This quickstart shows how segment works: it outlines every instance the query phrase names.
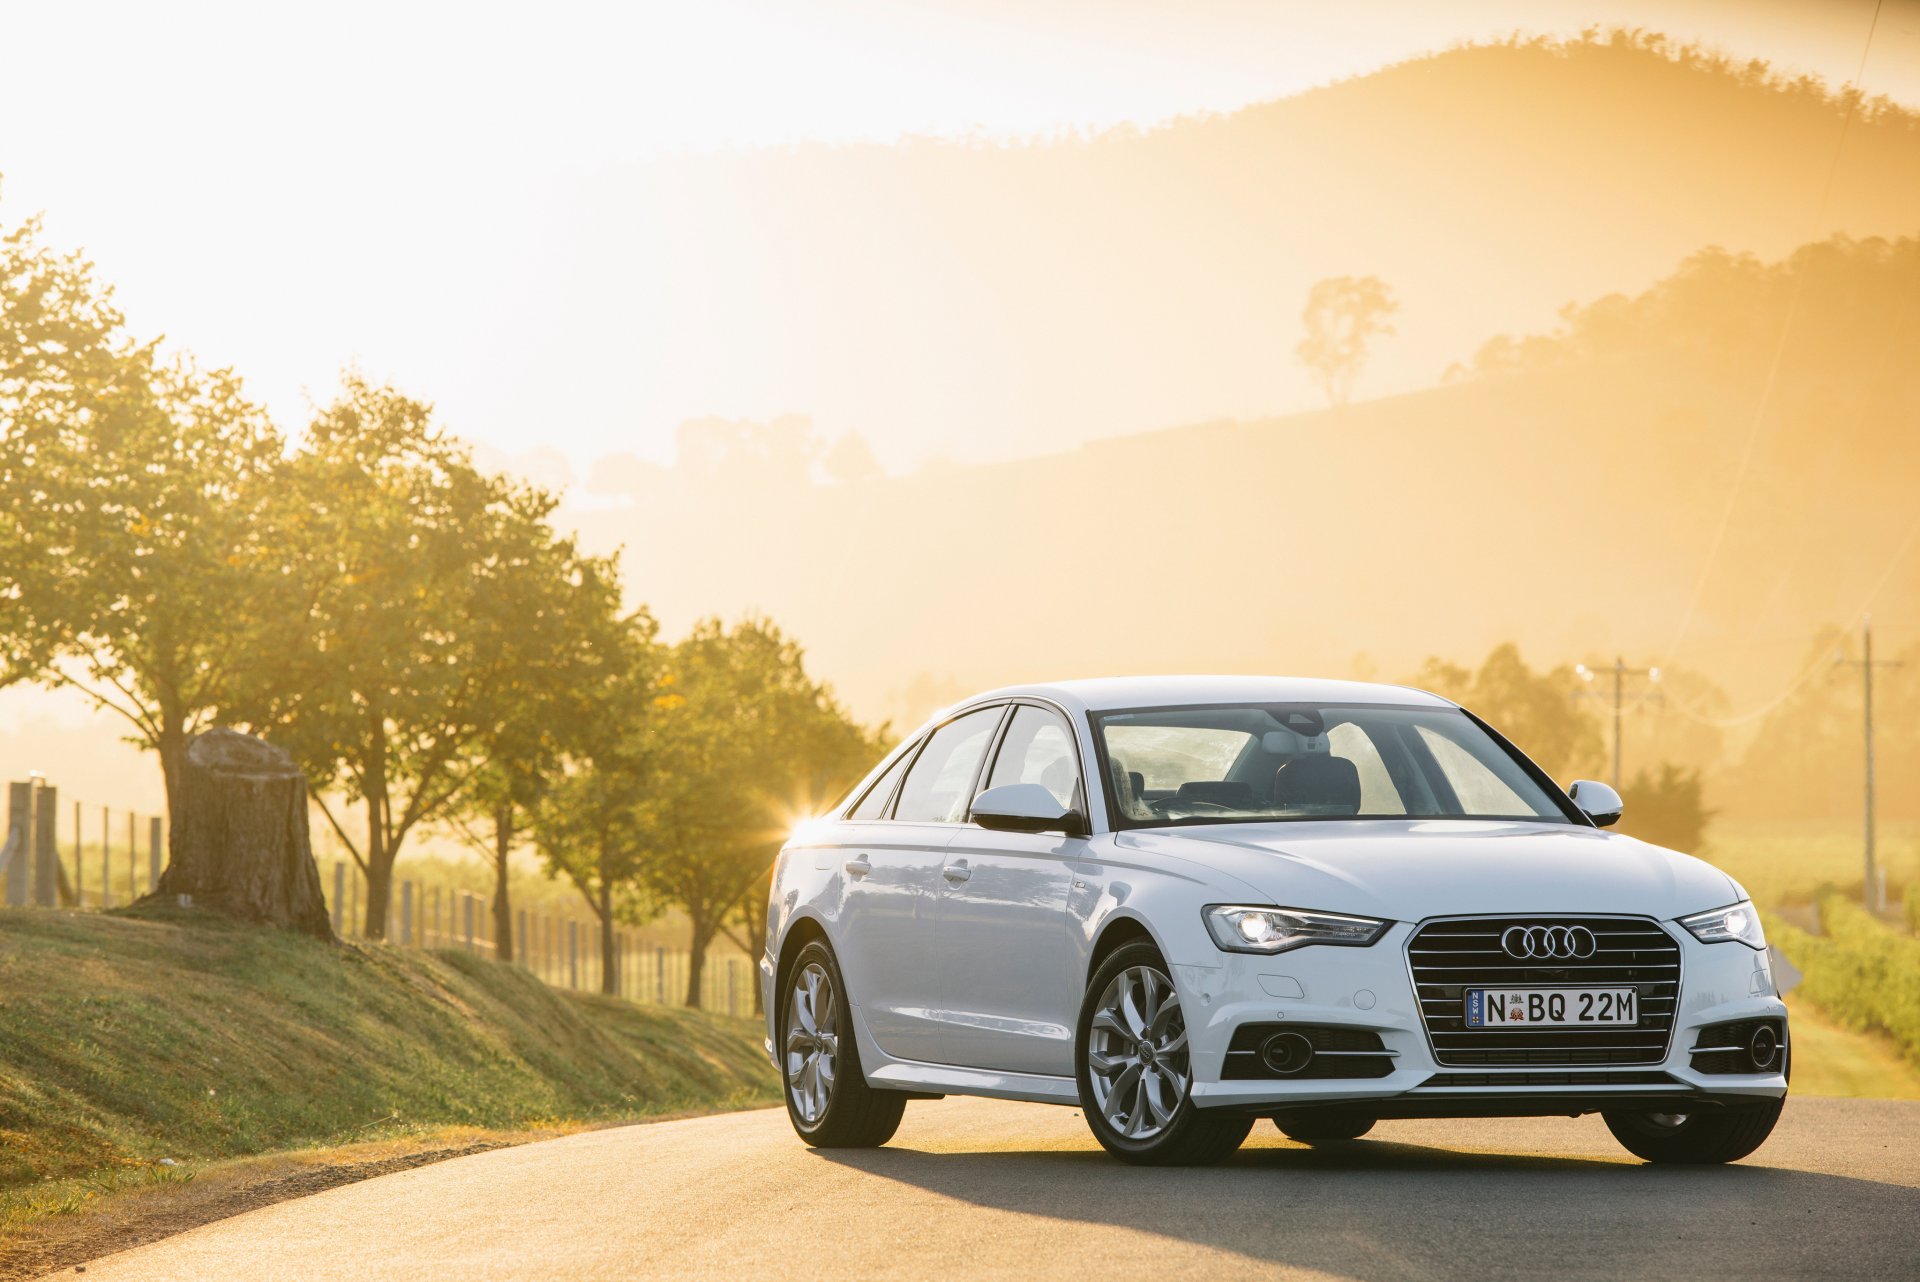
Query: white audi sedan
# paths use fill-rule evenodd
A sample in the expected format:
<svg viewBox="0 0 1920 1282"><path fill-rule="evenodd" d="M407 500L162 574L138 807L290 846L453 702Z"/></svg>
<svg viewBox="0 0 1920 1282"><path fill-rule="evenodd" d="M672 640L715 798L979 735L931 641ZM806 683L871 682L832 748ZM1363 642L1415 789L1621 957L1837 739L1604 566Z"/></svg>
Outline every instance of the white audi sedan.
<svg viewBox="0 0 1920 1282"><path fill-rule="evenodd" d="M1649 1162L1728 1162L1754 1151L1774 1127L1787 1091L1788 1027L1756 913L1739 885L1704 861L1603 830L1621 817L1621 799L1607 785L1578 780L1565 792L1492 727L1448 700L1407 688L1320 680L1188 677L1081 681L998 690L956 705L907 739L829 817L807 824L781 852L773 878L762 972L770 1039L795 1130L813 1146L874 1146L890 1139L909 1100L964 1094L1078 1106L1106 1150L1136 1164L1202 1164L1230 1154L1260 1117L1310 1144L1355 1140L1382 1118L1601 1115L1624 1147Z"/></svg>

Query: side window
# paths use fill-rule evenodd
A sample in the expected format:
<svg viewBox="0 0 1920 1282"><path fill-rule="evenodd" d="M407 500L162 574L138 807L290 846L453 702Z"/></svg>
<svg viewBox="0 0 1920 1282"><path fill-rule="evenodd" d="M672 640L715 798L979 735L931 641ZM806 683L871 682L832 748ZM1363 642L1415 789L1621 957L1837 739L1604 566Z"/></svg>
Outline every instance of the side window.
<svg viewBox="0 0 1920 1282"><path fill-rule="evenodd" d="M1454 740L1421 724L1417 730L1440 770L1455 793L1464 812L1470 815L1525 816L1536 813L1491 767Z"/></svg>
<svg viewBox="0 0 1920 1282"><path fill-rule="evenodd" d="M873 785L855 806L849 810L846 817L851 820L868 820L879 819L892 795L895 785L914 756L910 747Z"/></svg>
<svg viewBox="0 0 1920 1282"><path fill-rule="evenodd" d="M1017 705L987 783L991 787L1014 783L1034 783L1046 788L1064 808L1077 805L1079 775L1075 751L1067 726L1056 714L1031 705Z"/></svg>
<svg viewBox="0 0 1920 1282"><path fill-rule="evenodd" d="M934 731L906 776L893 817L899 821L952 823L961 821L970 800L969 789L1004 708L995 706L965 714Z"/></svg>

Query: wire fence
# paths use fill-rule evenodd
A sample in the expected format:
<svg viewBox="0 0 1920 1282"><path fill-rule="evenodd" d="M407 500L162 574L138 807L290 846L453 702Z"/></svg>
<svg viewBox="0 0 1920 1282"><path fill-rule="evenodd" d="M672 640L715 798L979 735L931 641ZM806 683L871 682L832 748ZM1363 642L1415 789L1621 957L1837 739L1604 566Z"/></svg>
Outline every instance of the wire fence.
<svg viewBox="0 0 1920 1282"><path fill-rule="evenodd" d="M11 907L105 909L124 906L156 890L166 862L167 825L161 816L61 797L56 786L37 778L8 784L6 826L0 840L0 901ZM435 880L400 876L392 884L385 924L385 942L398 947L458 950L497 960L502 954L491 896ZM599 992L605 970L600 923L592 915L543 900L511 910L511 960L556 988ZM685 1004L693 960L689 949L668 947L646 933L625 927L615 929L611 973L613 994L635 1002L660 1005ZM755 971L749 958L710 949L699 983L702 1009L745 1016L755 1009ZM357 863L337 858L320 863L334 933L348 939L366 939L366 884Z"/></svg>

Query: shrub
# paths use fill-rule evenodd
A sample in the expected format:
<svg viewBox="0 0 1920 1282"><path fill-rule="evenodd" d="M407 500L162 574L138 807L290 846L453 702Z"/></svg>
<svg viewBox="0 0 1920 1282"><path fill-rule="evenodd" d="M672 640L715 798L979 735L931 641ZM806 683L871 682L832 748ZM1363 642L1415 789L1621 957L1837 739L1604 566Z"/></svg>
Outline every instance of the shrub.
<svg viewBox="0 0 1920 1282"><path fill-rule="evenodd" d="M1920 939L1898 932L1838 894L1823 894L1817 902L1825 935L1813 936L1769 915L1766 924L1769 939L1801 969L1805 979L1796 993L1846 1027L1888 1035L1908 1059L1920 1064Z"/></svg>

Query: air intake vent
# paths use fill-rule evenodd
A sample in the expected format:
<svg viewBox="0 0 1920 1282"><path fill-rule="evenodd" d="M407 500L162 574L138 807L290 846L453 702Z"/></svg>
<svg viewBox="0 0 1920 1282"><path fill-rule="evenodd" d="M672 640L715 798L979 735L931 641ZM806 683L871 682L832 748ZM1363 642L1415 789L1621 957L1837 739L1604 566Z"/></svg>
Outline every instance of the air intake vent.
<svg viewBox="0 0 1920 1282"><path fill-rule="evenodd" d="M1449 1066L1565 1066L1655 1064L1664 1061L1670 1039L1680 978L1680 947L1655 923L1649 919L1570 916L1519 917L1441 920L1422 926L1409 941L1409 960L1435 1062ZM1468 988L1623 986L1636 988L1640 1019L1634 1026L1467 1028L1464 994ZM1535 926L1585 927L1595 941L1590 956L1515 958L1503 947L1502 938L1508 928Z"/></svg>

